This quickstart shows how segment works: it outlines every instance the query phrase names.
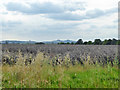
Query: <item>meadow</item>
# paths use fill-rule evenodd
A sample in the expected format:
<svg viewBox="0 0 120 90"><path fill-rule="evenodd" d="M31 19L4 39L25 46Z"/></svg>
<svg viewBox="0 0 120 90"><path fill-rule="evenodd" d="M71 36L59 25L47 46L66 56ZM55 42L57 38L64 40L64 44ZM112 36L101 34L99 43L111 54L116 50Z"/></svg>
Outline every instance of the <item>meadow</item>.
<svg viewBox="0 0 120 90"><path fill-rule="evenodd" d="M118 88L119 82L120 80L118 76L118 46L116 45L33 45L31 44L27 45L13 44L9 44L7 45L3 45L2 48L2 87L5 88Z"/></svg>

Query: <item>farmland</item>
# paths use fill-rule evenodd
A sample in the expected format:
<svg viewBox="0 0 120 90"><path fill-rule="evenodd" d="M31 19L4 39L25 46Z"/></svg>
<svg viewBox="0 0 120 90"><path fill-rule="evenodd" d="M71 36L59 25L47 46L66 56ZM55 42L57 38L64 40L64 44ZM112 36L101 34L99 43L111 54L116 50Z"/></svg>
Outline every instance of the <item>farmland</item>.
<svg viewBox="0 0 120 90"><path fill-rule="evenodd" d="M2 47L2 76L3 74L2 80L2 84L3 88L11 88L9 87L18 88L65 88L63 87L70 88L118 88L118 84L119 80L118 75L118 55L117 57L118 50L118 46L116 45L49 45L40 45L28 44L24 45L16 44L4 44Z"/></svg>

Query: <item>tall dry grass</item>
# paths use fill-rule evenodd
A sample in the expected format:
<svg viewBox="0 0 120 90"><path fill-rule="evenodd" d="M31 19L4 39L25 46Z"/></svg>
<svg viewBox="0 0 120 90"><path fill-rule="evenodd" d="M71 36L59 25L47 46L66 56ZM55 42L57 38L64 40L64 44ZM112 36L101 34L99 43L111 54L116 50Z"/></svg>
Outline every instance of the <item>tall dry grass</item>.
<svg viewBox="0 0 120 90"><path fill-rule="evenodd" d="M89 59L85 62L85 65L83 66L76 61L76 64L73 66L70 62L70 60L69 55L66 55L64 59L64 63L63 61L62 64L57 65L53 65L52 62L48 55L46 58L43 54L44 53L39 52L37 56L33 59L31 64L25 64L25 61L27 57L27 54L26 57L22 57L22 55L20 51L18 60L16 64L11 66L9 65L3 65L2 69L2 73L3 77L2 78L2 84L3 88L43 88L65 88L63 87L72 88L84 88L91 88L91 87L95 88L99 87L97 88L103 87L101 88L108 87L106 88L112 87L117 88L119 79L118 78L118 71L117 73L118 68L117 65L114 65L114 67L111 67L111 65L107 65L106 67L102 67L99 65L90 65L90 56L86 57ZM61 61L60 58L59 61Z"/></svg>

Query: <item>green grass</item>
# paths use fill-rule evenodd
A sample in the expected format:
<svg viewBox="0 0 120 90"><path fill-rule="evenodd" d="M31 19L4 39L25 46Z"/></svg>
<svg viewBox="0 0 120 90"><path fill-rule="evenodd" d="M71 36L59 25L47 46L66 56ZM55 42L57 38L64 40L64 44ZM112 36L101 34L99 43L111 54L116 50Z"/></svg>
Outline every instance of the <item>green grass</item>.
<svg viewBox="0 0 120 90"><path fill-rule="evenodd" d="M64 65L59 65L54 67L50 65L47 64L49 58L43 58L42 54L41 53L38 57L37 55L36 61L32 64L27 66L20 64L19 64L12 66L7 65L3 65L2 70L2 87L5 88L118 88L118 84L119 80L118 75L118 68L116 64L113 68L109 65L106 66L106 67L91 65L86 64L85 66L81 66L80 64L76 64L75 66L69 65L69 67L67 67ZM42 65L44 66L41 66Z"/></svg>
<svg viewBox="0 0 120 90"><path fill-rule="evenodd" d="M68 68L62 67L55 67L57 68L49 67L43 67L39 70L38 68L35 72L34 69L35 68L23 67L19 67L19 70L14 70L15 67L9 67L5 66L2 69L7 71L3 71L3 81L2 83L3 87L8 88L12 87L15 88L22 88L20 87L27 88L36 88L36 87L40 88L44 87L45 88L66 88L64 87L71 88L117 88L118 86L118 73L117 68L111 68L111 70L110 72L107 68L103 68L99 67L93 69L89 68L85 69L83 68L82 70L80 66L72 67ZM7 70L5 69L6 67L7 69ZM70 69L72 68L72 70ZM22 69L23 68L25 69ZM9 71L10 70L12 71Z"/></svg>

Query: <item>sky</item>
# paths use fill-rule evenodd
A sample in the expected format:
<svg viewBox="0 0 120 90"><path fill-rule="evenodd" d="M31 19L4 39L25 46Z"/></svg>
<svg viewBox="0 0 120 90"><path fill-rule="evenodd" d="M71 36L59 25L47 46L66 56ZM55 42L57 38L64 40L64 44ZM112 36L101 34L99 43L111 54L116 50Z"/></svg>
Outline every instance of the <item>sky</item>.
<svg viewBox="0 0 120 90"><path fill-rule="evenodd" d="M69 39L70 40L74 40L83 39L84 41L93 40L97 38L99 38L102 40L111 38L118 38L118 0L0 0L0 18L1 16L0 23L0 40L22 40L43 41L50 41L59 39L61 40L65 40Z"/></svg>

